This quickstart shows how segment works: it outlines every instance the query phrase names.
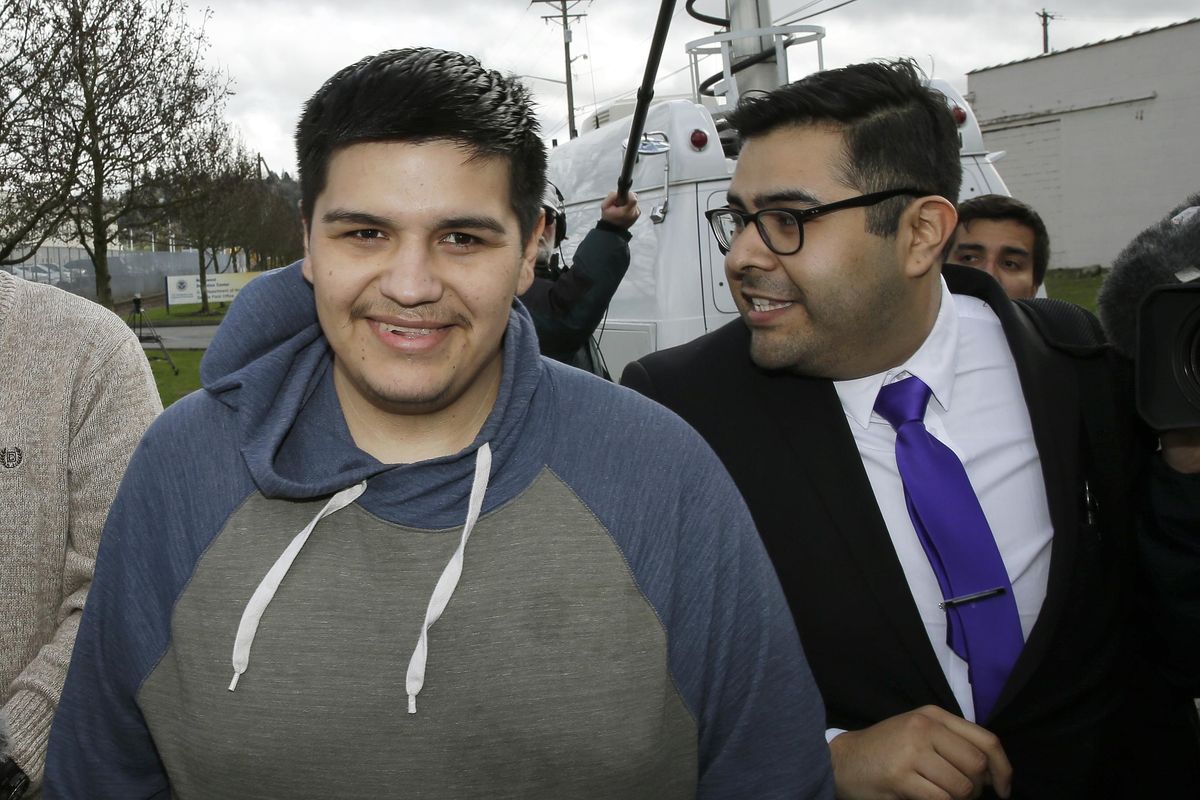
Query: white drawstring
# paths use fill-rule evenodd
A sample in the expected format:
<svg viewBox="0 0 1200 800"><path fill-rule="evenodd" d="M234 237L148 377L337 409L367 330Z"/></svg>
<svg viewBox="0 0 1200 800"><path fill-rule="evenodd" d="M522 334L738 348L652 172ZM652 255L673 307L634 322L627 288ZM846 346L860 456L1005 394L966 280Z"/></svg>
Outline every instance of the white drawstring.
<svg viewBox="0 0 1200 800"><path fill-rule="evenodd" d="M463 567L466 543L480 514L489 479L491 464L490 446L485 442L477 452L475 471L469 500L468 513L458 547L443 571L430 598L418 641L410 660L406 677L406 690L408 697L408 714L416 714L416 697L423 687L428 651L428 630L438 620L448 604L459 582Z"/></svg>
<svg viewBox="0 0 1200 800"><path fill-rule="evenodd" d="M428 630L444 612L461 578L467 542L481 512L490 474L491 456L489 444L485 443L477 451L474 475L468 506L468 512L458 546L439 578L431 595L416 646L410 659L406 677L406 691L408 698L408 713L416 714L416 697L423 687L428 651ZM295 536L259 584L244 609L236 635L232 659L234 675L228 689L234 691L241 676L248 668L250 652L261 618L295 559L320 520L353 503L366 489L366 481L336 493L301 532Z"/></svg>
<svg viewBox="0 0 1200 800"><path fill-rule="evenodd" d="M259 584L243 611L236 636L232 658L234 676L228 688L231 692L235 690L241 674L248 668L250 651L262 616L296 557L321 519L340 510L354 502L366 489L366 481L336 493L300 533L296 535Z"/></svg>

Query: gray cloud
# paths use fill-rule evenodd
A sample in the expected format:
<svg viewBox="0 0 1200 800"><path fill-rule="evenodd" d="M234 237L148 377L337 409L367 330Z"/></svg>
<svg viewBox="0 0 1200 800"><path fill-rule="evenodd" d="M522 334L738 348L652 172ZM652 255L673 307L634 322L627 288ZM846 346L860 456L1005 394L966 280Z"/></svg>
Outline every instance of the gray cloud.
<svg viewBox="0 0 1200 800"><path fill-rule="evenodd" d="M337 69L367 54L402 46L431 45L475 54L489 67L512 73L559 80L563 78L562 28L541 18L553 12L550 6L517 0L484 3L478 0L313 2L207 0L212 12L206 26L212 45L210 60L234 78L236 95L230 98L229 114L252 150L260 151L274 170L294 170L291 133L303 102ZM861 0L808 21L826 27L825 63L828 68L879 57L913 56L927 69L965 89L967 71L1036 55L1041 51L1041 24L1034 15L1044 4L1009 0L913 0L900 4L884 0ZM605 0L578 4L571 13L587 13L587 19L573 23L572 54L589 56L574 63L576 107L633 92L640 81L658 6L647 0ZM1195 16L1195 6L1182 0L1144 0L1133 13L1125 0L1069 0L1046 4L1061 18L1050 22L1051 46L1063 49ZM679 2L659 76L685 67L684 43L714 33L711 27L687 17ZM566 103L563 85L529 78L547 134L565 137ZM690 81L686 68L658 84L657 94L689 91ZM816 68L815 54L796 53L791 59L795 72ZM776 19L804 4L802 0L773 1ZM704 13L720 14L721 0L698 3ZM838 0L823 0L813 10L834 6ZM702 68L706 75L720 66L712 61Z"/></svg>

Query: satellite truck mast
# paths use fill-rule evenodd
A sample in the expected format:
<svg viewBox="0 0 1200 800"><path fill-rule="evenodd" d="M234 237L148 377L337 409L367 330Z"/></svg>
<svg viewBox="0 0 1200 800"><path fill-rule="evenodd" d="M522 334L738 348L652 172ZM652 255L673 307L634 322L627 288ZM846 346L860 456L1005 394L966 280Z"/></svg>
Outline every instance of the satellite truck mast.
<svg viewBox="0 0 1200 800"><path fill-rule="evenodd" d="M772 27L768 0L729 0L727 5L730 33ZM765 60L748 67L738 73L738 81L740 93L752 90L768 92L778 87L776 56L772 55ZM774 52L774 44L770 36L736 39L732 43L734 62L766 52Z"/></svg>
<svg viewBox="0 0 1200 800"><path fill-rule="evenodd" d="M768 0L729 0L726 7L728 16L723 18L709 16L694 10L695 0L687 0L687 10L694 18L718 26L726 31L687 43L686 48L691 64L694 102L702 102L704 97L714 98L716 102L712 112L720 128L720 122L746 92L769 92L790 82L786 52L792 46L810 43L816 44L817 70L824 69L822 42L826 34L824 27L811 25L775 25L771 23ZM718 54L721 60L721 70L701 81L701 59Z"/></svg>

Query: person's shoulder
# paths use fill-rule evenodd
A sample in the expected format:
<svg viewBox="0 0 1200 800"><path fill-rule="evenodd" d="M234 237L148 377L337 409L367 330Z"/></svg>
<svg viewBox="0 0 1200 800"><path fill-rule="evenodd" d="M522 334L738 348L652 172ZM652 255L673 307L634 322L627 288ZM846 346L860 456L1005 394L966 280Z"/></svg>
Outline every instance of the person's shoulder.
<svg viewBox="0 0 1200 800"><path fill-rule="evenodd" d="M203 389L197 389L174 402L159 414L147 431L143 441L147 446L173 458L183 455L189 459L194 453L206 458L226 444L236 449L237 414Z"/></svg>
<svg viewBox="0 0 1200 800"><path fill-rule="evenodd" d="M1034 298L1017 301L1017 305L1025 310L1045 341L1053 347L1070 352L1081 349L1102 348L1108 341L1098 318L1087 309L1064 300L1052 298Z"/></svg>
<svg viewBox="0 0 1200 800"><path fill-rule="evenodd" d="M543 358L545 377L553 390L558 414L575 425L586 419L594 425L622 429L635 421L650 424L674 425L677 418L659 404L634 391L580 369L568 366L552 359Z"/></svg>
<svg viewBox="0 0 1200 800"><path fill-rule="evenodd" d="M50 285L22 282L18 299L22 318L26 319L31 335L52 334L55 341L77 343L91 350L104 349L106 345L112 345L136 338L129 326L111 310L91 300Z"/></svg>
<svg viewBox="0 0 1200 800"><path fill-rule="evenodd" d="M637 392L570 367L547 364L546 378L553 387L553 408L537 407L542 435L551 438L546 455L546 467L576 493L610 530L660 530L679 521L670 515L682 505L694 511L739 503L737 491L709 444L681 416Z"/></svg>
<svg viewBox="0 0 1200 800"><path fill-rule="evenodd" d="M1014 320L1025 319L1045 344L1054 349L1072 355L1093 355L1108 344L1101 323L1093 313L1079 305L1058 298L1037 298L1010 300L996 281L981 270L953 265L944 265L943 275L954 299L960 316L982 318L994 315L1006 330L1012 331ZM979 309L981 313L973 313L973 309ZM974 297L974 306L968 299Z"/></svg>
<svg viewBox="0 0 1200 800"><path fill-rule="evenodd" d="M126 491L150 504L161 503L161 497L190 498L203 495L206 507L225 509L242 501L253 489L241 452L236 414L201 388L172 403L157 416L142 436L125 473L123 484L128 486Z"/></svg>
<svg viewBox="0 0 1200 800"><path fill-rule="evenodd" d="M749 361L749 331L741 320L736 319L717 329L683 344L650 353L635 362L649 373L661 372L688 375L702 375L721 370L729 363Z"/></svg>
<svg viewBox="0 0 1200 800"><path fill-rule="evenodd" d="M637 392L586 372L545 358L546 379L553 388L554 412L558 418L560 445L579 439L579 443L603 441L610 445L637 450L653 446L655 441L670 440L685 442L696 434L678 416L661 405Z"/></svg>

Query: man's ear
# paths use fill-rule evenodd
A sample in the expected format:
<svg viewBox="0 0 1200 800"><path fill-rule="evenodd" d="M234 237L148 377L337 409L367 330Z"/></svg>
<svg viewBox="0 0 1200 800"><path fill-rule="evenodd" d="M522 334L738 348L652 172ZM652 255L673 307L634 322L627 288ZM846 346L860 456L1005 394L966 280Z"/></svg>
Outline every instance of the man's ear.
<svg viewBox="0 0 1200 800"><path fill-rule="evenodd" d="M312 285L313 279L309 250L309 239L310 235L309 226L301 203L300 210L300 220L302 227L303 245L304 253L302 261L302 273L306 280Z"/></svg>
<svg viewBox="0 0 1200 800"><path fill-rule="evenodd" d="M942 196L930 195L920 198L909 206L901 217L898 244L902 249L902 256L906 276L914 278L922 277L932 269L939 269L947 243L954 234L957 223L957 213L953 204Z"/></svg>
<svg viewBox="0 0 1200 800"><path fill-rule="evenodd" d="M518 296L525 293L532 284L534 276L534 265L536 261L539 241L545 228L546 218L545 210L541 209L537 220L529 237L525 243L522 254L520 270L516 292Z"/></svg>

